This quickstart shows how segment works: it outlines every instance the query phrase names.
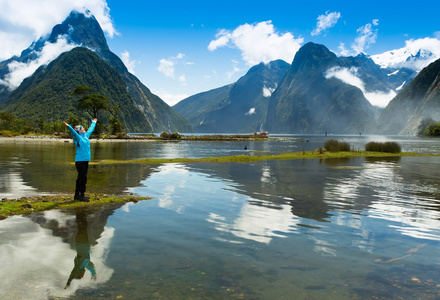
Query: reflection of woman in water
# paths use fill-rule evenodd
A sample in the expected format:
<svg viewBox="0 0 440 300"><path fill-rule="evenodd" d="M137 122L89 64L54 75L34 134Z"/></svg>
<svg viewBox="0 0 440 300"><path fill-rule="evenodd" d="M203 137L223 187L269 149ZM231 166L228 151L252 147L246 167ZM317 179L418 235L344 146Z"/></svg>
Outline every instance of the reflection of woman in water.
<svg viewBox="0 0 440 300"><path fill-rule="evenodd" d="M75 239L75 247L77 254L74 260L74 267L70 275L65 288L69 287L73 279L81 279L84 275L87 268L90 272L93 280L96 280L97 276L94 268L94 264L90 261L90 252L91 246L89 240L87 228L87 220L85 212L81 212L76 214L77 229L77 233Z"/></svg>

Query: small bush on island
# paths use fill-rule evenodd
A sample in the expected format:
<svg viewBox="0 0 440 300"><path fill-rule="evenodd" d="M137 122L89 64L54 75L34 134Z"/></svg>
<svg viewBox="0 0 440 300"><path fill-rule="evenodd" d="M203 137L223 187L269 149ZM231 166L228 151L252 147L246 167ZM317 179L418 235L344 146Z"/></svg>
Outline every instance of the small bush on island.
<svg viewBox="0 0 440 300"><path fill-rule="evenodd" d="M346 142L340 142L336 140L330 139L332 140L327 140L324 145L325 150L331 152L350 151L350 144Z"/></svg>
<svg viewBox="0 0 440 300"><path fill-rule="evenodd" d="M382 142L384 143L378 142L370 142L365 145L365 149L366 151L377 152L396 153L400 153L401 152L401 148L399 144L395 142Z"/></svg>
<svg viewBox="0 0 440 300"><path fill-rule="evenodd" d="M169 133L165 131L161 133L160 138L163 139L180 139L181 137L181 136L177 131L173 133Z"/></svg>

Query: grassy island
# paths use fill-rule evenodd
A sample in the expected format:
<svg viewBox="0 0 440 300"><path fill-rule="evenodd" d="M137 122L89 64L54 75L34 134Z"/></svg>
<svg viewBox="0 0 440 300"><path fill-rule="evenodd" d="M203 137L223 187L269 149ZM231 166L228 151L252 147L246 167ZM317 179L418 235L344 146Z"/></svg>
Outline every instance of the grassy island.
<svg viewBox="0 0 440 300"><path fill-rule="evenodd" d="M320 159L343 158L370 157L392 157L415 156L439 156L440 154L424 154L413 152L389 153L385 152L357 151L347 151L333 152L327 151L323 152L319 151L303 151L301 152L293 152L278 154L247 155L225 156L198 158L184 158L162 159L146 159L124 160L103 160L89 163L97 165L112 164L152 164L175 163L196 163L203 162L226 163L230 162L235 163L246 163L269 160L282 160L305 159Z"/></svg>
<svg viewBox="0 0 440 300"><path fill-rule="evenodd" d="M25 197L18 199L4 199L0 201L0 220L13 215L19 215L54 209L61 209L66 210L100 206L120 203L121 204L131 202L135 203L142 200L147 200L152 198L145 197L123 196L111 196L103 194L98 195L90 195L90 202L81 202L73 200L73 196L62 196L55 195L45 196Z"/></svg>

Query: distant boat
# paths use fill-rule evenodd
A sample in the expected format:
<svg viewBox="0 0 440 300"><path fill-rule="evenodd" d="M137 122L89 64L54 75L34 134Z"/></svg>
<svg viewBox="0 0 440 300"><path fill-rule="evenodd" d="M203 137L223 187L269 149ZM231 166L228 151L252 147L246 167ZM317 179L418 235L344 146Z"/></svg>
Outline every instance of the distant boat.
<svg viewBox="0 0 440 300"><path fill-rule="evenodd" d="M254 133L254 135L263 136L268 136L269 132L268 134L268 131L263 130L263 124L261 124L260 129L258 132Z"/></svg>

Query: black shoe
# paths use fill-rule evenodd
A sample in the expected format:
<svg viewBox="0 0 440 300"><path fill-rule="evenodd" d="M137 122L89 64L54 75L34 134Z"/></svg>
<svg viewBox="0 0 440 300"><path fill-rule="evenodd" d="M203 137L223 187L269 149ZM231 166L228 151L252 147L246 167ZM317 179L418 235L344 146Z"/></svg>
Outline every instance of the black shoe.
<svg viewBox="0 0 440 300"><path fill-rule="evenodd" d="M81 193L79 197L79 201L84 202L89 202L89 198L84 195L84 193Z"/></svg>

